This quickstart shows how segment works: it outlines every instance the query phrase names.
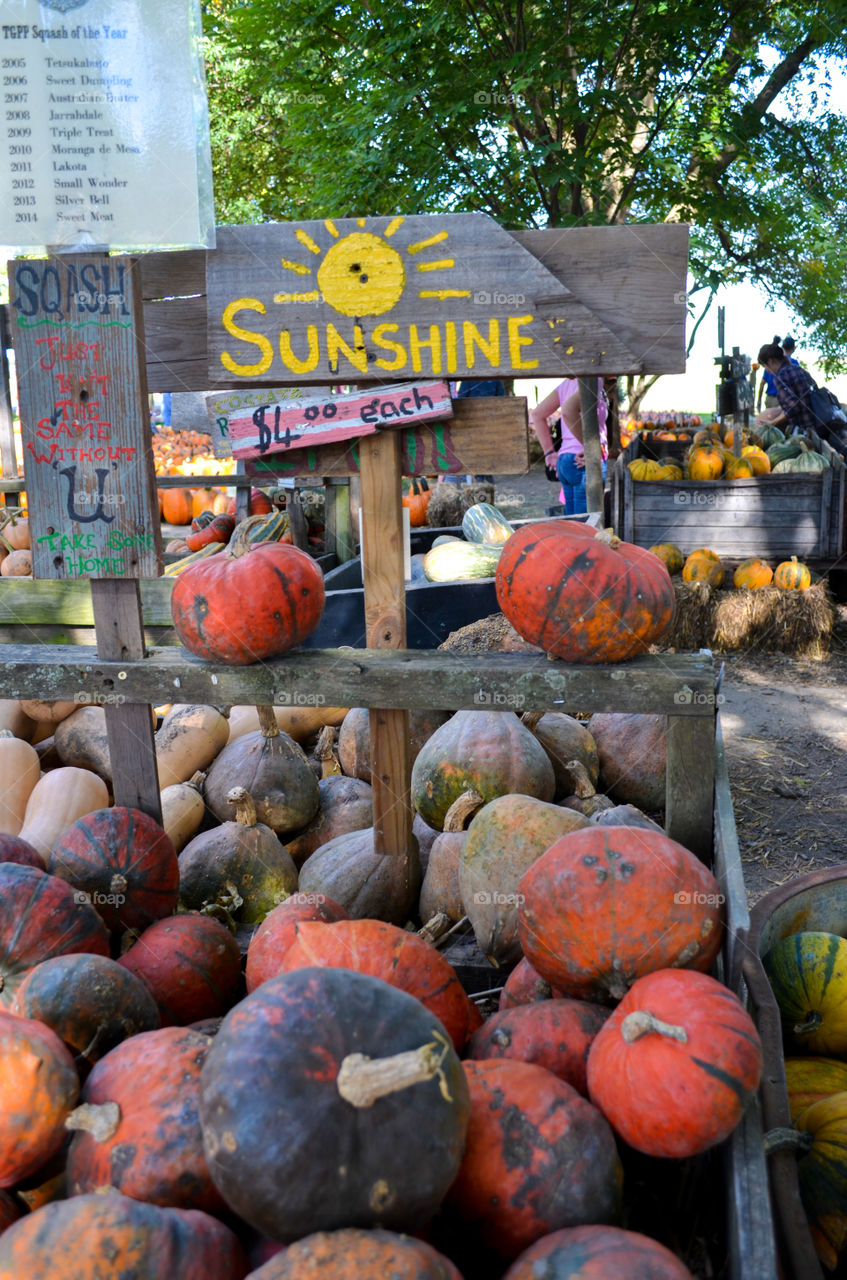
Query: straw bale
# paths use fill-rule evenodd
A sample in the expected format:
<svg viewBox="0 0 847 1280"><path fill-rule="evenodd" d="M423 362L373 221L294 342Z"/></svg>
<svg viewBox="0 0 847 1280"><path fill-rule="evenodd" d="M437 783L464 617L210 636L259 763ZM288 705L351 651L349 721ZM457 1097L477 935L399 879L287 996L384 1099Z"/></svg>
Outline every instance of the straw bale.
<svg viewBox="0 0 847 1280"><path fill-rule="evenodd" d="M718 652L756 651L785 653L793 656L817 658L827 656L831 649L835 612L825 581L819 581L805 591L791 591L770 586L757 589L716 591L704 583L676 584L676 613L671 629L663 638L663 646L680 650L689 650L706 647Z"/></svg>

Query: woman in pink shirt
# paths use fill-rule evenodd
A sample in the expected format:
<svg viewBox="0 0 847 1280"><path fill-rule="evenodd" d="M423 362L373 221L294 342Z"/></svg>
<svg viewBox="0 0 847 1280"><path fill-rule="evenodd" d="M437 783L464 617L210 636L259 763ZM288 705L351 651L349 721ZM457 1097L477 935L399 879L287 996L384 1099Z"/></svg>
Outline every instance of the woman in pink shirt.
<svg viewBox="0 0 847 1280"><path fill-rule="evenodd" d="M558 499L564 503L567 516L587 512L582 423L579 387L577 378L567 378L529 413L529 421L544 450L545 469L550 479L559 478L562 488ZM605 481L607 447L606 426L608 407L602 380L597 378L598 418L603 456L603 476ZM553 446L548 420L560 411L562 441L557 453Z"/></svg>

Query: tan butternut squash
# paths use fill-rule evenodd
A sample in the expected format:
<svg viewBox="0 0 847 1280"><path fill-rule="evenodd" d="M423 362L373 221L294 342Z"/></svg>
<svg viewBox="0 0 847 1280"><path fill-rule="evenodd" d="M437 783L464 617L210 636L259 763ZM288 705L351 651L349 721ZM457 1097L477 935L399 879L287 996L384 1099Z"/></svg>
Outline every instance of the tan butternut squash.
<svg viewBox="0 0 847 1280"><path fill-rule="evenodd" d="M186 781L210 764L227 742L229 735L229 723L226 717L214 707L201 705L173 704L155 737L160 789Z"/></svg>
<svg viewBox="0 0 847 1280"><path fill-rule="evenodd" d="M35 700L21 700L20 707L28 717L40 723L57 724L72 714L80 704L74 701L62 701L34 699Z"/></svg>
<svg viewBox="0 0 847 1280"><path fill-rule="evenodd" d="M45 773L36 784L29 797L21 830L18 834L36 848L47 859L59 838L75 821L89 813L109 806L109 794L105 782L90 770L66 766Z"/></svg>
<svg viewBox="0 0 847 1280"><path fill-rule="evenodd" d="M91 769L109 783L112 779L106 722L106 713L103 707L94 705L79 705L72 714L57 725L54 732L54 745L61 764Z"/></svg>
<svg viewBox="0 0 847 1280"><path fill-rule="evenodd" d="M28 577L32 575L32 552L28 549L12 550L5 556L0 564L0 575L9 576Z"/></svg>
<svg viewBox="0 0 847 1280"><path fill-rule="evenodd" d="M19 515L14 515L2 526L2 536L12 551L30 548L31 544L29 526L27 518Z"/></svg>
<svg viewBox="0 0 847 1280"><path fill-rule="evenodd" d="M16 699L0 699L0 729L7 729L16 737L30 742L37 726L34 721L23 711L20 701Z"/></svg>
<svg viewBox="0 0 847 1280"><path fill-rule="evenodd" d="M40 761L35 749L28 743L16 737L8 730L0 730L0 833L18 835L23 824L27 803L32 792L41 775Z"/></svg>
<svg viewBox="0 0 847 1280"><path fill-rule="evenodd" d="M183 849L199 830L205 814L205 805L201 791L202 785L205 775L199 770L189 781L168 786L161 793L162 825L178 853Z"/></svg>
<svg viewBox="0 0 847 1280"><path fill-rule="evenodd" d="M326 725L339 726L347 714L348 708L317 706L274 706L273 710L279 729L300 744L312 738ZM230 709L229 724L229 741L260 728L258 713L255 706L235 706Z"/></svg>

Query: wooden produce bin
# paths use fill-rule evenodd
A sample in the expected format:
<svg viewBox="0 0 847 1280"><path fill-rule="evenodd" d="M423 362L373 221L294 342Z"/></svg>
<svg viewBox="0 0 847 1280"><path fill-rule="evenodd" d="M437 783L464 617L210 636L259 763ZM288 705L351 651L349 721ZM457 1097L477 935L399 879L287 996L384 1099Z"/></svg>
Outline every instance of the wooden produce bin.
<svg viewBox="0 0 847 1280"><path fill-rule="evenodd" d="M645 547L672 541L685 555L702 546L713 550L722 560L739 561L754 555L777 561L795 555L802 560L825 564L836 560L845 549L845 507L847 503L847 468L841 456L810 432L815 448L829 460L830 468L820 473L758 476L750 479L702 481L634 481L627 464L639 456L650 456L637 436L615 462L612 474L612 521L617 536Z"/></svg>

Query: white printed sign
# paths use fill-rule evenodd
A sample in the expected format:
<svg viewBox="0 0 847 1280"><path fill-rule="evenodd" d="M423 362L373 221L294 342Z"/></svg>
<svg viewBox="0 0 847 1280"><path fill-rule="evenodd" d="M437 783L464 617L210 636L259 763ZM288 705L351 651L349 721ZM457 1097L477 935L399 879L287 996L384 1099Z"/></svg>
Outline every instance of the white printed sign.
<svg viewBox="0 0 847 1280"><path fill-rule="evenodd" d="M197 0L125 0L117 7L109 0L0 0L0 176L0 242L26 249L43 247L108 248L178 247L209 244L214 227L206 105L198 43L199 11Z"/></svg>

